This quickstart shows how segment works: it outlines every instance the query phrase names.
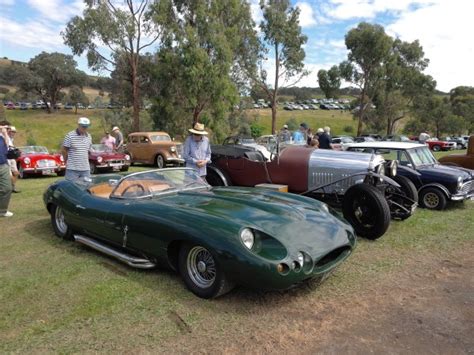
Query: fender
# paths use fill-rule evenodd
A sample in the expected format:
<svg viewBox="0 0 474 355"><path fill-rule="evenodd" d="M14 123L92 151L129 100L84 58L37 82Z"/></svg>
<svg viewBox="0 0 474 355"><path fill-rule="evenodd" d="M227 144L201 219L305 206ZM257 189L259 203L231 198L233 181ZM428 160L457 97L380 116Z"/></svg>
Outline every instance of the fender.
<svg viewBox="0 0 474 355"><path fill-rule="evenodd" d="M231 186L230 180L229 179L225 173L220 169L217 167L213 165L209 165L208 164L207 169L211 170L217 174L222 181L225 187L226 186Z"/></svg>
<svg viewBox="0 0 474 355"><path fill-rule="evenodd" d="M402 165L398 165L397 169L400 170L409 172L409 173L419 177L419 176L423 175L414 169L408 166Z"/></svg>
<svg viewBox="0 0 474 355"><path fill-rule="evenodd" d="M370 175L381 179L393 186L394 186L398 188L402 187L396 182L396 181L389 177L385 175L381 175L376 173L371 172Z"/></svg>
<svg viewBox="0 0 474 355"><path fill-rule="evenodd" d="M419 193L424 189L428 187L434 187L438 188L443 191L446 196L446 197L450 198L452 194L449 191L446 187L438 183L431 183L429 184L424 185L418 190L418 194Z"/></svg>

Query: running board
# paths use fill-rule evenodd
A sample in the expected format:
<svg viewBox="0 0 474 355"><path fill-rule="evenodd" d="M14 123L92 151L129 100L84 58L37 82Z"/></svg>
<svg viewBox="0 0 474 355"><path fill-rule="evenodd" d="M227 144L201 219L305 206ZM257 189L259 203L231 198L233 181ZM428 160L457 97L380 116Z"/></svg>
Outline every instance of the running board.
<svg viewBox="0 0 474 355"><path fill-rule="evenodd" d="M137 257L124 253L91 238L80 235L74 235L75 241L88 246L94 249L117 259L134 268L146 269L155 268L156 264L147 259Z"/></svg>

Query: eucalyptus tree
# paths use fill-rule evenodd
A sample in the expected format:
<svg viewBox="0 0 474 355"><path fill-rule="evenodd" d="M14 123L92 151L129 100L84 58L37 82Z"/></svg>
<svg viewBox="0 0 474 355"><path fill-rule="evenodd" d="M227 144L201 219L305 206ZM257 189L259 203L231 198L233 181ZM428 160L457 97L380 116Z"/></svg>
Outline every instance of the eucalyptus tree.
<svg viewBox="0 0 474 355"><path fill-rule="evenodd" d="M257 42L249 5L246 0L229 0L225 1L205 0L171 0L167 1L155 1L154 8L156 26L164 28L162 45L156 56L156 66L152 76L159 85L153 109L153 118L159 129L166 128L177 133L185 133L185 128L198 121L206 121L213 129L217 129L224 117L238 102L241 89L246 81L244 69L251 68L253 64L251 53L255 52ZM159 15L167 12L166 18Z"/></svg>
<svg viewBox="0 0 474 355"><path fill-rule="evenodd" d="M323 69L319 70L317 75L318 77L318 81L320 89L324 92L326 98L337 98L339 93L339 89L341 85L341 77L339 68L337 65L333 66L327 71Z"/></svg>
<svg viewBox="0 0 474 355"><path fill-rule="evenodd" d="M272 133L276 133L276 124L278 97L280 89L293 86L309 73L304 68L304 64L305 52L302 46L307 42L307 38L302 32L299 23L299 19L300 11L298 7L292 7L289 0L260 0L260 5L263 15L263 19L259 25L261 32L259 50L257 54L258 68L250 76L256 85L257 85L265 92L266 96L270 102L272 111ZM270 67L273 71L273 82L270 82L267 67Z"/></svg>
<svg viewBox="0 0 474 355"><path fill-rule="evenodd" d="M345 37L345 43L348 50L348 59L340 64L340 69L342 78L354 84L360 89L358 111L357 109L358 123L357 135L361 134L366 112L368 108L372 105L372 100L377 91L377 87L382 77L382 65L389 59L393 42L392 38L386 34L383 27L379 25L362 22L355 28L350 30Z"/></svg>
<svg viewBox="0 0 474 355"><path fill-rule="evenodd" d="M121 58L125 58L129 67L126 78L130 82L132 89L133 123L133 130L138 131L140 127L139 117L140 105L140 79L139 74L140 54L160 40L161 30L151 19L151 9L149 0L126 0L122 1L104 0L84 0L86 7L81 16L76 16L70 20L62 34L65 44L69 46L75 55L87 54L88 64L91 69L97 71L105 70L112 72Z"/></svg>
<svg viewBox="0 0 474 355"><path fill-rule="evenodd" d="M47 106L47 111L50 113L56 107L56 103L62 94L61 90L70 86L75 85L83 86L87 78L85 73L77 69L77 64L71 55L67 55L60 53L49 53L43 52L30 60L26 68L22 68L18 73L17 83L22 91L33 93L39 96Z"/></svg>

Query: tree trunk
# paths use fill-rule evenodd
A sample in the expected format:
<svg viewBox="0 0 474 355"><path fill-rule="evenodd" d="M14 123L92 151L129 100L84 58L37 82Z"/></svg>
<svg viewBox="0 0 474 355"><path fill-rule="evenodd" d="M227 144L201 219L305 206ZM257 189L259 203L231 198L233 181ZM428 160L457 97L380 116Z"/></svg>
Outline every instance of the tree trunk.
<svg viewBox="0 0 474 355"><path fill-rule="evenodd" d="M272 134L276 134L276 127L277 109L276 105L277 101L278 93L279 69L280 60L279 57L279 47L278 43L275 43L275 76L274 89L272 97Z"/></svg>
<svg viewBox="0 0 474 355"><path fill-rule="evenodd" d="M365 109L364 101L366 92L367 80L366 78L364 81L364 85L361 93L359 111L359 116L357 132L357 136L360 136L362 133L362 122L363 116Z"/></svg>
<svg viewBox="0 0 474 355"><path fill-rule="evenodd" d="M139 82L137 72L137 63L134 57L131 61L132 90L133 106L133 131L136 132L140 131L140 120L139 116L140 110L140 103L139 86Z"/></svg>
<svg viewBox="0 0 474 355"><path fill-rule="evenodd" d="M193 111L193 126L192 124L193 128L195 124L199 121L199 117L201 110L198 109L197 106L196 106Z"/></svg>

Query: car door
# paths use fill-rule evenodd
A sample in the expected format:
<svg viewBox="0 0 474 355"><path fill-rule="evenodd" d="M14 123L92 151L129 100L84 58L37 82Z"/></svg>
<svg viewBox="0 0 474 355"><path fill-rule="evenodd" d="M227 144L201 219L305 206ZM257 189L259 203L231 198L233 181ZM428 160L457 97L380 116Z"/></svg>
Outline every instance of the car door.
<svg viewBox="0 0 474 355"><path fill-rule="evenodd" d="M126 233L122 222L124 211L130 208L131 201L124 199L119 199L99 197L86 193L82 198L80 202L81 216L83 228L86 234L96 237L119 246L123 243L124 236Z"/></svg>

